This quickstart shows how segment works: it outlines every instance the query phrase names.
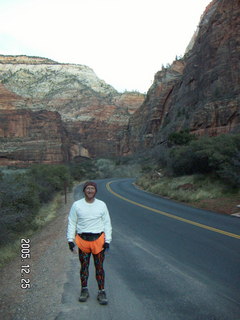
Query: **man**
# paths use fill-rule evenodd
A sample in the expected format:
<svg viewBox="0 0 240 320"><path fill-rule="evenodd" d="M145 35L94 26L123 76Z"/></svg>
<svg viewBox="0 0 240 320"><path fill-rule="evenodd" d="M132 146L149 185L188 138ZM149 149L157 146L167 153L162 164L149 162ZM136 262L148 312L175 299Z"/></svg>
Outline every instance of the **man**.
<svg viewBox="0 0 240 320"><path fill-rule="evenodd" d="M106 204L102 201L95 198L97 191L97 186L95 182L89 181L84 184L83 191L85 196L84 198L74 202L71 208L68 219L67 239L68 239L69 248L73 253L76 242L78 247L79 257L81 267L80 271L81 291L79 302L85 302L89 296L89 293L87 285L89 273L89 266L91 254L93 254L94 262L96 273L96 278L99 290L97 298L100 304L107 304L108 302L104 288L105 273L103 268L103 264L105 255L105 251L109 249L109 245L111 241L112 230L110 217Z"/></svg>

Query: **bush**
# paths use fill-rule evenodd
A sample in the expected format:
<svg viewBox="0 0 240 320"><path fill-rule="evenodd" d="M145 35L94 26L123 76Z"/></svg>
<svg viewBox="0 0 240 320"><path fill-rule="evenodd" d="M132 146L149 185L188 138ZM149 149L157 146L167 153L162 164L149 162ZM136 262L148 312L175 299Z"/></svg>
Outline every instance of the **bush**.
<svg viewBox="0 0 240 320"><path fill-rule="evenodd" d="M53 199L53 198L57 192L65 190L66 186L71 189L72 185L72 179L69 168L64 165L35 165L22 173L14 172L3 174L1 175L0 184L0 204L1 208L0 223L0 242L4 244L14 239L18 233L31 229L34 230L38 227L35 222L35 218L39 211L41 205Z"/></svg>
<svg viewBox="0 0 240 320"><path fill-rule="evenodd" d="M107 159L99 159L97 160L96 161L96 166L98 169L98 174L100 178L109 178L113 176L114 176L115 166L115 162L113 160Z"/></svg>
<svg viewBox="0 0 240 320"><path fill-rule="evenodd" d="M2 180L0 181L1 189L2 190L0 194L1 202L1 208L6 208L10 209L13 208L17 212L23 212L21 211L27 212L31 211L31 208L38 209L40 204L39 203L38 195L37 191L38 191L36 186L28 175L22 174L17 173L17 174L4 175Z"/></svg>
<svg viewBox="0 0 240 320"><path fill-rule="evenodd" d="M221 167L218 171L219 176L224 180L230 185L235 188L240 188L240 152L237 152L230 160L230 161L222 165Z"/></svg>
<svg viewBox="0 0 240 320"><path fill-rule="evenodd" d="M71 163L69 166L70 173L73 179L79 181L87 179L88 180L96 179L97 177L97 168L94 161L89 159L90 160L86 160L80 163Z"/></svg>
<svg viewBox="0 0 240 320"><path fill-rule="evenodd" d="M28 228L34 216L38 212L40 205L38 194L38 189L29 176L25 174L13 173L11 174L4 174L0 182L0 190L1 188L0 197L1 212L0 221L0 242L3 243L8 241L12 239L15 233Z"/></svg>
<svg viewBox="0 0 240 320"><path fill-rule="evenodd" d="M168 138L168 144L173 145L185 145L189 144L189 142L196 139L195 135L191 134L190 135L190 131L186 129L187 130L182 130L178 132L174 132L169 135Z"/></svg>
<svg viewBox="0 0 240 320"><path fill-rule="evenodd" d="M63 191L66 186L71 189L73 183L69 168L64 165L46 165L40 164L42 165L33 165L31 168L29 173L32 179L38 187L40 201L43 203L50 201L54 196L56 192Z"/></svg>
<svg viewBox="0 0 240 320"><path fill-rule="evenodd" d="M233 186L239 186L239 164L240 142L240 134L227 134L211 138L209 137L203 137L196 141L192 141L186 146L176 146L172 148L169 154L168 169L171 172L175 175L193 174L200 173L205 174L212 173L216 174L219 178L223 178L231 182Z"/></svg>

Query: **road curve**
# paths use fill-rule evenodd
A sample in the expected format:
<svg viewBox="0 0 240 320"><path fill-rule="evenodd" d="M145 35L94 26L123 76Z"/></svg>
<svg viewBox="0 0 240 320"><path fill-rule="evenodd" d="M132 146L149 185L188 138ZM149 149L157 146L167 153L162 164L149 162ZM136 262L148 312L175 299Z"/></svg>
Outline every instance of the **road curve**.
<svg viewBox="0 0 240 320"><path fill-rule="evenodd" d="M98 180L98 198L106 202L110 212L113 228L113 238L110 251L106 258L105 264L106 276L106 288L109 300L108 306L99 306L96 300L97 288L92 265L89 282L90 298L86 303L78 303L79 285L79 264L77 256L72 256L71 267L67 274L67 280L62 298L63 308L56 319L89 319L120 320L124 319L153 320L240 320L240 219L194 208L147 193L135 187L132 179L117 179L115 180ZM81 196L78 188L76 188L76 200Z"/></svg>

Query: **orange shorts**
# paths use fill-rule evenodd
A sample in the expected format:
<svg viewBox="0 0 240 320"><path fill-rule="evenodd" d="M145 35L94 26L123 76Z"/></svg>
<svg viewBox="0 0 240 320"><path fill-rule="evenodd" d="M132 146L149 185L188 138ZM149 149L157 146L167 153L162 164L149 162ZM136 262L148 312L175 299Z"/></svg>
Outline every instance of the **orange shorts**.
<svg viewBox="0 0 240 320"><path fill-rule="evenodd" d="M103 250L104 249L103 246L105 242L105 235L103 232L100 237L97 239L93 241L87 241L83 239L77 234L75 238L75 242L77 245L79 249L86 253L90 253L97 254Z"/></svg>

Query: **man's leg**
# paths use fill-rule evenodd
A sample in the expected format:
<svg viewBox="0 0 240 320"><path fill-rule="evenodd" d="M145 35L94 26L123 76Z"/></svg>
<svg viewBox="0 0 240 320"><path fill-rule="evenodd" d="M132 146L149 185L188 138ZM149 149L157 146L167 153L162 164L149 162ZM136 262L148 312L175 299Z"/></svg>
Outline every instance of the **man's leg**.
<svg viewBox="0 0 240 320"><path fill-rule="evenodd" d="M103 264L105 256L104 254L104 250L99 253L95 255L96 254L93 254L95 267L96 273L96 278L98 285L99 290L103 290L104 288L105 273L103 268Z"/></svg>
<svg viewBox="0 0 240 320"><path fill-rule="evenodd" d="M79 249L79 258L81 266L80 271L80 275L81 287L82 287L80 296L79 301L84 302L86 301L89 296L87 286L89 274L89 266L91 253L85 253Z"/></svg>
<svg viewBox="0 0 240 320"><path fill-rule="evenodd" d="M103 267L104 258L105 258L104 250L102 251L96 255L93 255L94 259L95 268L96 272L96 278L98 285L99 291L98 295L98 299L100 304L107 304L108 302L104 288L105 274Z"/></svg>
<svg viewBox="0 0 240 320"><path fill-rule="evenodd" d="M89 266L91 253L86 253L82 251L79 248L79 258L81 266L80 271L80 278L82 287L87 287L87 285L89 274Z"/></svg>

